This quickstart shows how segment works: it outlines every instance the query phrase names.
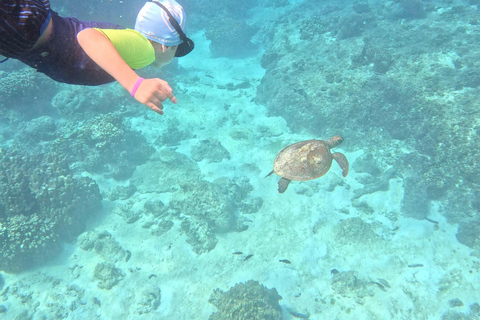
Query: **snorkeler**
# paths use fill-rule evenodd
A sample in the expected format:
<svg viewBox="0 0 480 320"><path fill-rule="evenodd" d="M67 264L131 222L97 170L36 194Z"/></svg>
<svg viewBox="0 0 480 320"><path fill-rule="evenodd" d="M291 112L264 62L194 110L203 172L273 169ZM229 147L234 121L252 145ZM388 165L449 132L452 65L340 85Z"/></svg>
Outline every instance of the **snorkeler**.
<svg viewBox="0 0 480 320"><path fill-rule="evenodd" d="M187 38L183 30L185 26L185 14L182 7L175 0L148 1L139 12L134 29L125 29L121 26L109 23L80 21L74 18L63 18L50 9L49 0L0 0L0 54L8 58L14 58L30 66L59 82L83 85L98 85L117 81L138 101L146 105L159 114L163 114L163 101L169 99L174 103L178 103L168 83L158 78L143 79L134 71L155 62L161 67L172 61L174 57L181 57L191 52L194 47L193 41Z"/></svg>

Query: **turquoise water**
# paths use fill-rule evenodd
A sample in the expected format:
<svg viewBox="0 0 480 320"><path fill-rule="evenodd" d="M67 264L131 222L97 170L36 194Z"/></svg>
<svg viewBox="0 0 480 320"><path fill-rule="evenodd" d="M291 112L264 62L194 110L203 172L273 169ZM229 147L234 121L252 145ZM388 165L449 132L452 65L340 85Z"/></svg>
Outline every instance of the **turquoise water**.
<svg viewBox="0 0 480 320"><path fill-rule="evenodd" d="M480 70L478 59L480 38L479 1L332 1L237 1L191 0L181 2L188 14L187 35L195 41L195 51L161 69L148 67L137 72L144 77L158 77L170 83L179 104L165 103L162 117L136 101L117 83L96 87L61 85L13 60L0 64L0 319L473 319L480 318L479 126ZM331 151L345 154L350 166L346 178L335 161L329 171L319 179L291 182L283 194L278 193L278 174L264 178L273 168L276 155L290 144L309 139L327 140L339 134L345 141ZM143 1L69 2L57 0L50 5L63 16L114 22L131 27Z"/></svg>

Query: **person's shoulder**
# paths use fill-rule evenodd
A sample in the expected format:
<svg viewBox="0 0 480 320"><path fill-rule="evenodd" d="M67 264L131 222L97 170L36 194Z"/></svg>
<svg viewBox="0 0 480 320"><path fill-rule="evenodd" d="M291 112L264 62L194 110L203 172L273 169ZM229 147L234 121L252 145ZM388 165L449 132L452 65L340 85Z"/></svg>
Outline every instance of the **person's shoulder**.
<svg viewBox="0 0 480 320"><path fill-rule="evenodd" d="M94 28L97 30L108 36L109 35L121 36L132 37L146 38L139 32L133 29L108 29Z"/></svg>

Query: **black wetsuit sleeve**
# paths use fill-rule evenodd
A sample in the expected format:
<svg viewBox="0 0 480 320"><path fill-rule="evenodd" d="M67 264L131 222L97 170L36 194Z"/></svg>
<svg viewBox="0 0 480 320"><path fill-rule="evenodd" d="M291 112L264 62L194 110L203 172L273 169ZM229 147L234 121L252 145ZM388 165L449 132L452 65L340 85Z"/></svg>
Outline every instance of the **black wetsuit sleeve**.
<svg viewBox="0 0 480 320"><path fill-rule="evenodd" d="M45 26L45 23L49 17L50 5L48 0L0 0L0 54L7 57L16 58L27 53L33 48Z"/></svg>

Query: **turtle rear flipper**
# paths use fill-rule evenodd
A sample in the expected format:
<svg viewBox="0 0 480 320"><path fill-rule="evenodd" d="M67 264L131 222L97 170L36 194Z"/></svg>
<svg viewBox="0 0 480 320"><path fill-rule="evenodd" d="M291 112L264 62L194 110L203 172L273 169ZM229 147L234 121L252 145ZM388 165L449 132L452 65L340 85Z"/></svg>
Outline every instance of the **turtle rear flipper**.
<svg viewBox="0 0 480 320"><path fill-rule="evenodd" d="M274 171L273 169L270 173L265 176L265 178L269 176L274 173Z"/></svg>
<svg viewBox="0 0 480 320"><path fill-rule="evenodd" d="M349 164L347 159L344 154L337 152L336 152L332 154L333 159L336 161L341 168L343 177L346 177L349 171Z"/></svg>
<svg viewBox="0 0 480 320"><path fill-rule="evenodd" d="M285 178L281 178L278 183L278 192L280 193L284 193L286 190L288 186L291 181L291 180Z"/></svg>

